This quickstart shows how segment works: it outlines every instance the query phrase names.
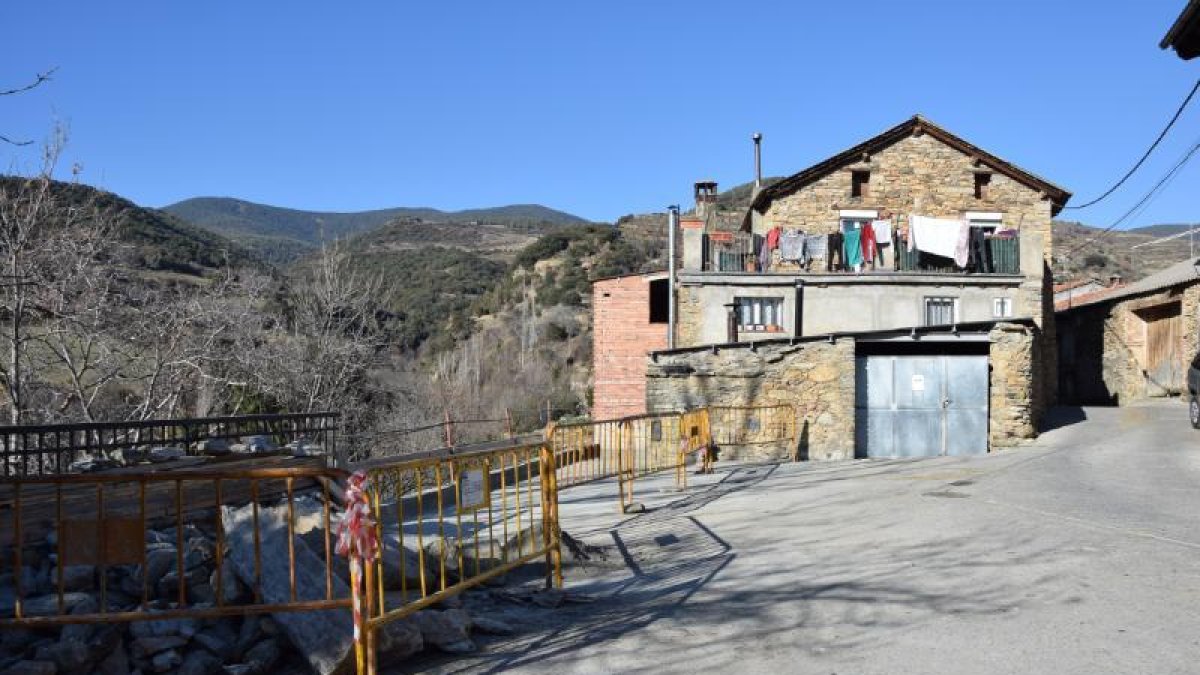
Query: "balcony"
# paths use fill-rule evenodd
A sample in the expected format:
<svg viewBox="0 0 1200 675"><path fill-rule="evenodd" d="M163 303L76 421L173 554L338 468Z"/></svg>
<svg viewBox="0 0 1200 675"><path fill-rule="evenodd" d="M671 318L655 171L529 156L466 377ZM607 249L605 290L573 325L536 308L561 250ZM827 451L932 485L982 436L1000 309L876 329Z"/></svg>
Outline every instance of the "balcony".
<svg viewBox="0 0 1200 675"><path fill-rule="evenodd" d="M1005 238L987 238L986 243L991 259L990 267L972 262L965 268L958 268L952 259L916 251L909 252L902 242L893 241L891 246L884 248L884 266L866 265L864 272L888 272L918 274L946 274L951 275L974 274L1021 275L1019 236ZM763 240L763 236L747 233L714 232L703 235L703 271L727 273L734 272L762 273L759 257ZM772 264L765 272L782 274L809 273L854 274L850 269L830 269L826 259L815 259L806 268L790 262Z"/></svg>

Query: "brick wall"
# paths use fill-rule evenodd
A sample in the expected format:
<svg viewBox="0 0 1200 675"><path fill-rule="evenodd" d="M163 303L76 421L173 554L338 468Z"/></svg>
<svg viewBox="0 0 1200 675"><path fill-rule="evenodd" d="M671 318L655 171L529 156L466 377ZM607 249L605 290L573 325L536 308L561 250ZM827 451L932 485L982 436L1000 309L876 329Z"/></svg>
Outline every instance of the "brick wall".
<svg viewBox="0 0 1200 675"><path fill-rule="evenodd" d="M593 355L594 381L592 419L607 419L646 412L646 362L648 352L667 348L667 323L649 323L650 295L650 281L667 278L665 273L622 277L594 282L593 287Z"/></svg>

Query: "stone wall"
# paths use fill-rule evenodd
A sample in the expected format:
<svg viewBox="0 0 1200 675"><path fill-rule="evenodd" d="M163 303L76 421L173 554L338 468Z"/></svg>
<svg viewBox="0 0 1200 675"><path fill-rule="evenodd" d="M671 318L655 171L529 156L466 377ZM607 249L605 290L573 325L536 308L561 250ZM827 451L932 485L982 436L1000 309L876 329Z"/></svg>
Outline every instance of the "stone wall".
<svg viewBox="0 0 1200 675"><path fill-rule="evenodd" d="M1034 374L1038 364L1039 341L1035 329L1019 324L1003 323L996 325L990 333L990 399L989 442L992 448L1014 445L1022 440L1036 437L1037 431L1038 405Z"/></svg>
<svg viewBox="0 0 1200 675"><path fill-rule="evenodd" d="M682 348L704 344L703 339L705 318L707 310L704 304L705 294L703 287L698 286L676 285L676 315L675 338L676 346ZM710 342L726 342L722 336L722 339ZM725 308L721 307L720 311L725 313Z"/></svg>
<svg viewBox="0 0 1200 675"><path fill-rule="evenodd" d="M1178 372L1184 377L1200 343L1200 283L1185 286L1181 285L1155 294L1139 296L1111 304L1104 320L1103 381L1118 404L1143 399L1153 394L1161 394L1160 388L1150 386L1146 374L1148 363L1146 340L1146 320L1139 316L1138 311L1165 304L1180 303L1180 334L1177 348Z"/></svg>
<svg viewBox="0 0 1200 675"><path fill-rule="evenodd" d="M1041 410L1057 401L1057 357L1050 265L1052 261L1052 203L1038 191L992 170L985 199L975 198L975 173L989 168L979 165L969 156L927 134L909 136L870 156L869 160L837 170L788 195L775 199L761 216L754 219L755 232L764 233L775 226L804 229L814 233L835 232L839 226L839 209L865 209L893 213L902 227L910 214L960 219L968 212L1001 212L1003 225L1020 230L1022 274L1026 277L1015 295L1014 315L1033 318L1040 328L1041 358L1034 376L1039 383L1036 407ZM851 175L854 170L870 171L869 189L866 197L851 197Z"/></svg>
<svg viewBox="0 0 1200 675"><path fill-rule="evenodd" d="M664 323L649 323L650 296L649 287L651 280L666 278L663 274L633 275L598 281L593 284L593 419L606 419L645 413L645 356L652 350L666 349L668 326Z"/></svg>
<svg viewBox="0 0 1200 675"><path fill-rule="evenodd" d="M839 209L873 209L892 212L906 218L908 214L960 218L968 211L985 212L1002 212L1005 225L1019 229L1023 235L1040 235L1044 262L1051 262L1051 204L1041 193L997 172L992 172L986 199L976 199L974 195L975 171L987 171L986 167L976 166L970 157L925 133L905 138L871 156L869 160L831 173L789 195L775 199L755 225L755 231L761 234L775 226L804 229L814 233L837 232ZM870 170L869 194L865 197L851 197L851 174L853 170ZM1042 270L1036 259L1024 260L1025 274L1040 278Z"/></svg>
<svg viewBox="0 0 1200 675"><path fill-rule="evenodd" d="M709 405L745 406L791 404L796 406L797 446L786 453L806 460L849 459L854 457L855 373L854 340L840 339L833 342L808 342L797 344L763 344L753 350L743 347L700 350L658 356L647 363L646 405L650 411L686 409Z"/></svg>

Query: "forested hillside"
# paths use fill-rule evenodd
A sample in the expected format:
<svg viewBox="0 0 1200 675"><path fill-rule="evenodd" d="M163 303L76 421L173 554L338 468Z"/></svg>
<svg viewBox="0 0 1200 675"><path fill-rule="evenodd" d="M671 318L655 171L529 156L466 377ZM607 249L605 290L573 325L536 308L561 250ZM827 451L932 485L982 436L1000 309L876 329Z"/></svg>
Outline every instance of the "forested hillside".
<svg viewBox="0 0 1200 675"><path fill-rule="evenodd" d="M403 207L344 213L307 211L264 205L237 199L220 197L202 197L185 200L161 209L189 222L229 237L258 252L264 258L283 263L292 261L326 241L343 238L370 231L391 223L426 223L443 226L482 226L536 234L550 227L586 223L583 218L538 205L517 205L447 212L425 207ZM448 233L431 231L425 242L434 244L443 243L437 238Z"/></svg>
<svg viewBox="0 0 1200 675"><path fill-rule="evenodd" d="M47 212L49 217L63 219L69 210L87 210L103 216L110 223L116 237L123 245L122 260L136 270L175 272L191 275L200 275L229 265L238 267L253 263L255 259L249 250L225 237L187 222L168 213L139 206L119 196L84 184L53 181L46 185ZM0 190L6 203L14 205L30 179L12 176L0 176Z"/></svg>

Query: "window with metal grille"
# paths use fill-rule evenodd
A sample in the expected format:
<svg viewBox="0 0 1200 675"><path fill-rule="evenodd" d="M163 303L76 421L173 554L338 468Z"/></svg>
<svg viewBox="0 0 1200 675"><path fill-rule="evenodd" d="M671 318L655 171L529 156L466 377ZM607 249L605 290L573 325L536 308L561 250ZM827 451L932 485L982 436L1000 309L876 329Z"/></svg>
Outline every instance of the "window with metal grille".
<svg viewBox="0 0 1200 675"><path fill-rule="evenodd" d="M927 297L925 300L925 325L929 326L938 325L947 325L956 323L956 308L957 302L955 298L951 297Z"/></svg>
<svg viewBox="0 0 1200 675"><path fill-rule="evenodd" d="M782 310L783 299L778 297L740 297L735 299L738 311L739 329L747 331L765 330L777 330L783 325Z"/></svg>

